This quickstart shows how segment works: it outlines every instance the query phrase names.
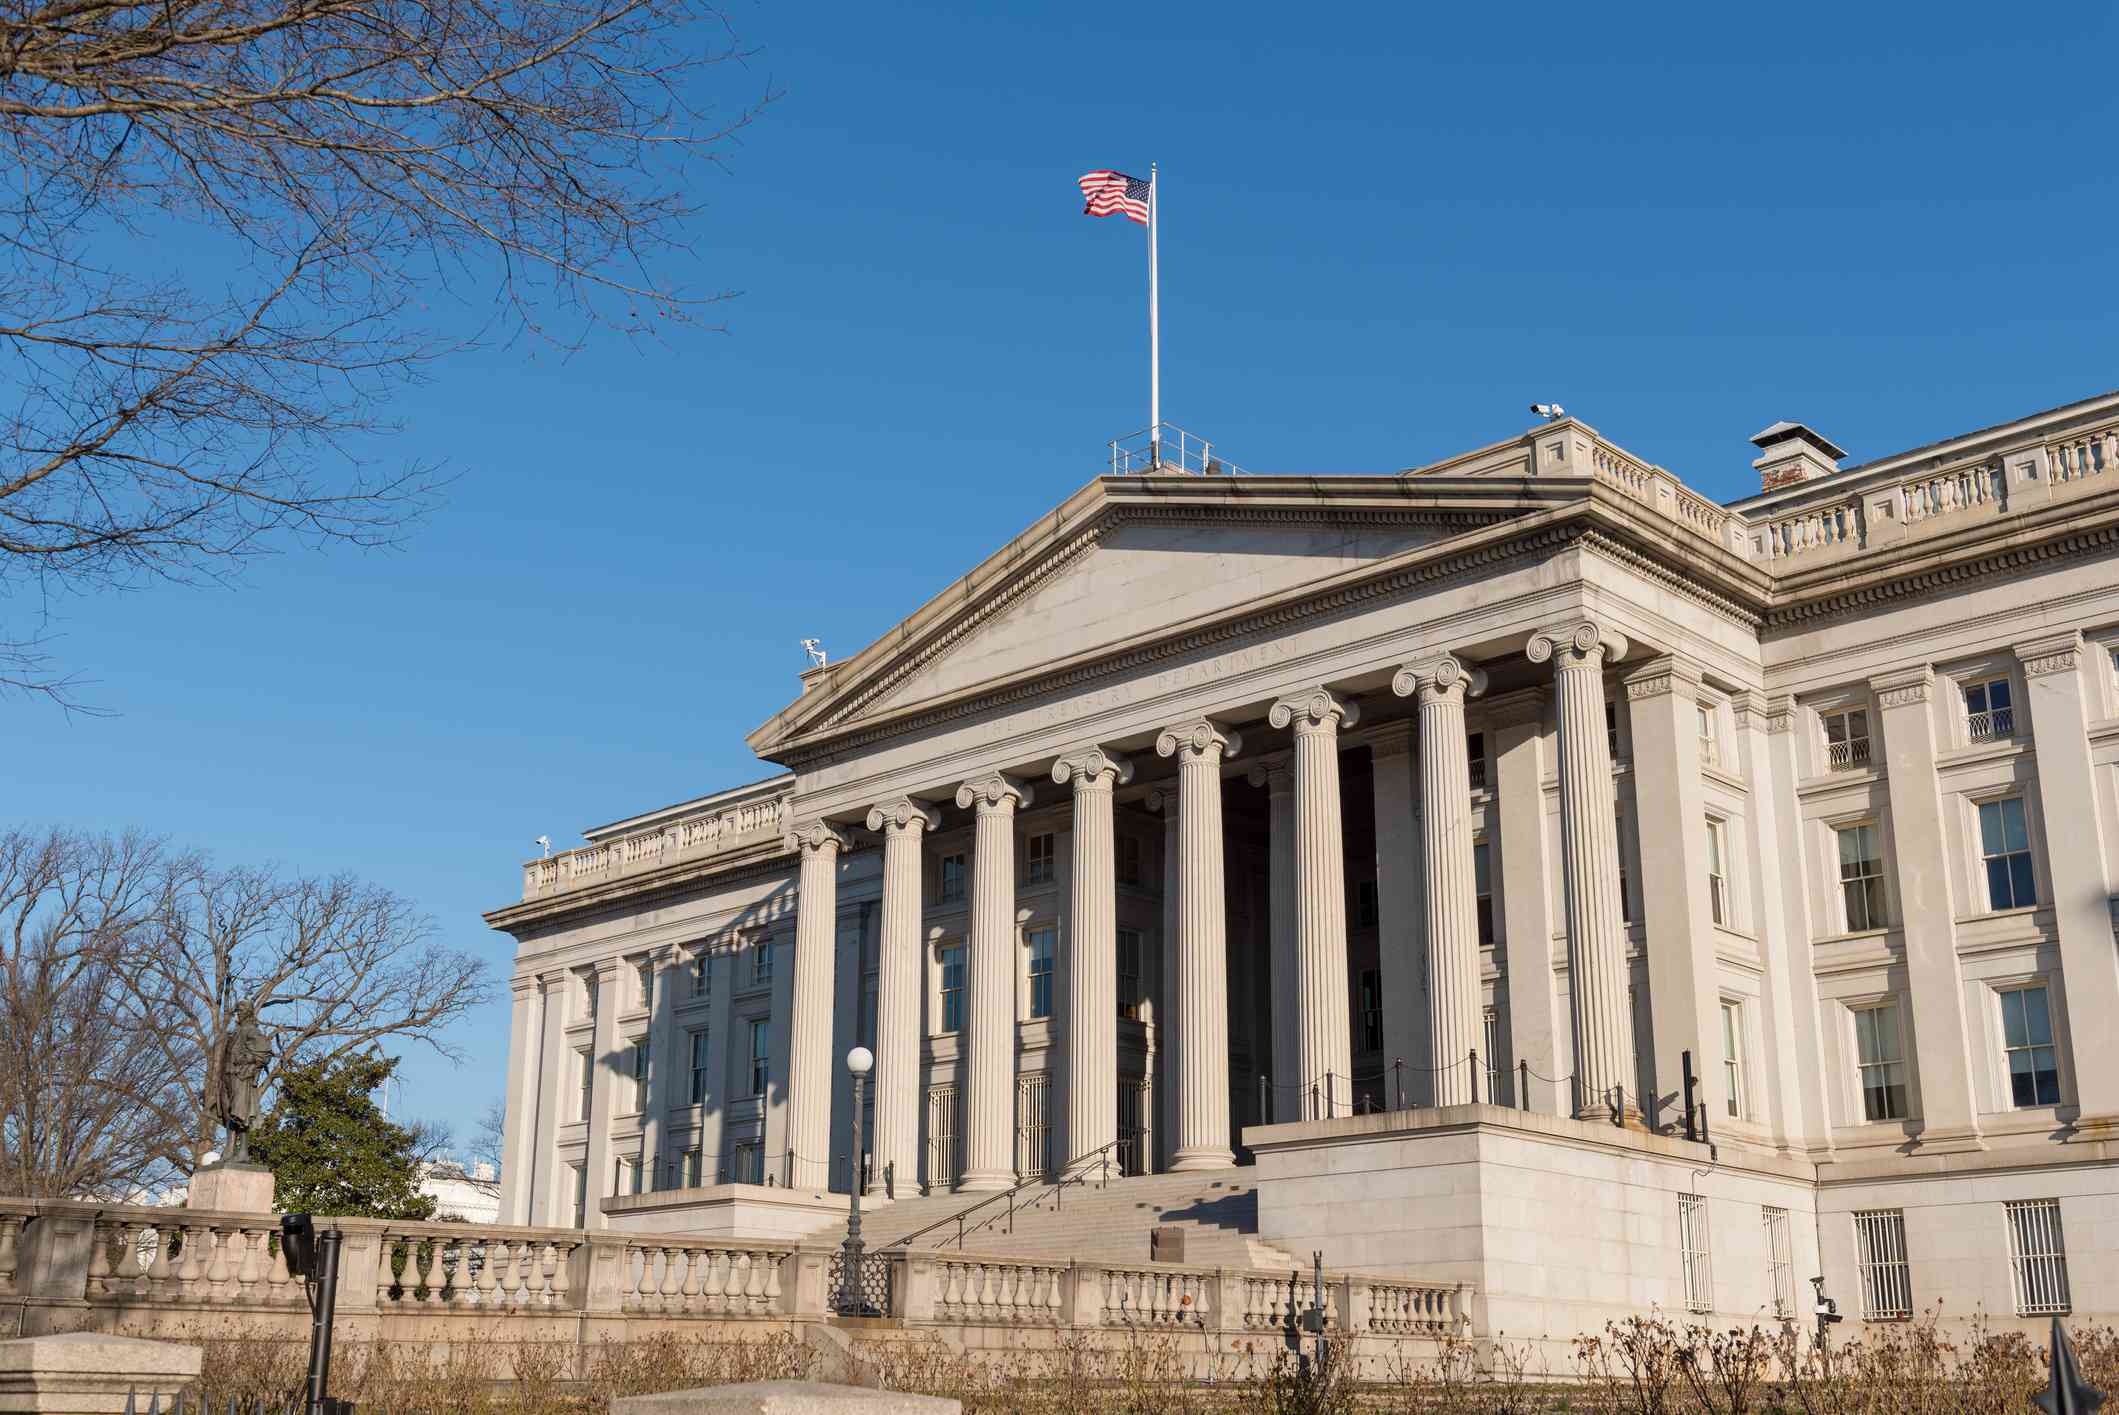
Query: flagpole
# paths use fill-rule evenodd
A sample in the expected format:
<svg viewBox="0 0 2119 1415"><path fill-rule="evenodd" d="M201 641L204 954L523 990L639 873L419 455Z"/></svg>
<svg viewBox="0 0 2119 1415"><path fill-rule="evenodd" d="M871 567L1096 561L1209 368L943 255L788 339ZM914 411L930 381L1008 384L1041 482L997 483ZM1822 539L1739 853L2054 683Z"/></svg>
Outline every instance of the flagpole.
<svg viewBox="0 0 2119 1415"><path fill-rule="evenodd" d="M1158 237L1158 183L1155 164L1151 163L1150 189L1148 199L1149 317L1151 377L1151 470L1160 471L1160 465L1159 305L1157 241Z"/></svg>

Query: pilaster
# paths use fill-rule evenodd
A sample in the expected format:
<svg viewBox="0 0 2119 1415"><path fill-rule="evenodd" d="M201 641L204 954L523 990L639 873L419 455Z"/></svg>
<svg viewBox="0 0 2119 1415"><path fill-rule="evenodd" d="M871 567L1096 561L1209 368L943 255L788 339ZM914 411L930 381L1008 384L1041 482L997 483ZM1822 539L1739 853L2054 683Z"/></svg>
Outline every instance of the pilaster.
<svg viewBox="0 0 2119 1415"><path fill-rule="evenodd" d="M1074 787L1069 925L1066 935L1065 1089L1065 1141L1056 1158L1060 1164L1108 1145L1117 1139L1117 995L1114 788L1132 780L1132 763L1120 754L1098 747L1090 747L1058 759L1051 770L1055 783Z"/></svg>
<svg viewBox="0 0 2119 1415"><path fill-rule="evenodd" d="M968 998L965 1166L959 1190L976 1192L1006 1189L1015 1181L1014 1152L1017 1021L1016 1017L1015 818L1018 807L1031 801L1029 786L995 771L963 783L956 794L959 808L975 810L974 852L968 966Z"/></svg>
<svg viewBox="0 0 2119 1415"><path fill-rule="evenodd" d="M1964 983L1956 949L1954 872L1948 867L1954 834L1946 828L1937 779L1932 667L1925 664L1870 679L1879 706L1894 838L1922 1125L1919 1141L1925 1152L1983 1148L1973 1093Z"/></svg>
<svg viewBox="0 0 2119 1415"><path fill-rule="evenodd" d="M831 1093L834 1077L832 1050L837 936L837 872L844 837L829 822L815 821L796 828L790 842L799 851L798 904L791 1001L787 1031L787 1112L784 1147L787 1155L784 1181L792 1187L825 1191L830 1185Z"/></svg>
<svg viewBox="0 0 2119 1415"><path fill-rule="evenodd" d="M1769 1011L1767 1071L1775 1078L1770 1119L1777 1143L1813 1150L1829 1145L1830 1127L1823 1089L1824 1071L1811 940L1813 935L1805 898L1800 812L1796 797L1792 698L1745 693L1733 699L1736 729L1752 785L1751 808L1756 841L1757 877L1752 896L1766 974L1762 992Z"/></svg>
<svg viewBox="0 0 2119 1415"><path fill-rule="evenodd" d="M1403 666L1393 678L1393 691L1400 696L1415 696L1418 710L1423 862L1428 883L1426 916L1430 986L1429 1013L1435 1069L1435 1105L1470 1104L1477 1092L1472 1056L1483 1044L1483 1013L1464 701L1484 691L1485 673L1445 654Z"/></svg>
<svg viewBox="0 0 2119 1415"><path fill-rule="evenodd" d="M591 1058L592 1078L585 1139L586 1227L596 1230L605 1227L600 1200L610 1195L615 1177L612 1132L616 1070L620 1053L616 1020L619 1004L620 959L606 958L592 965L597 984L597 1002L591 1030ZM571 1220L571 1212L562 1215Z"/></svg>
<svg viewBox="0 0 2119 1415"><path fill-rule="evenodd" d="M874 1156L878 1180L889 1165L899 1185L912 1186L919 1175L919 1130L922 1089L920 1072L922 923L924 910L923 839L941 823L938 811L908 797L869 810L867 828L883 836L883 887L879 945L874 1085Z"/></svg>
<svg viewBox="0 0 2119 1415"><path fill-rule="evenodd" d="M1220 763L1240 750L1241 736L1212 721L1199 719L1166 730L1158 737L1157 754L1178 759L1180 808L1178 946L1180 1025L1176 1041L1178 1086L1174 1170L1224 1168L1234 1163L1230 1144L1226 918Z"/></svg>
<svg viewBox="0 0 2119 1415"><path fill-rule="evenodd" d="M2100 776L2088 746L2083 644L2078 630L2019 644L2015 651L2023 666L2037 761L2048 869L2060 947L2079 1127L2101 1131L2119 1130L2119 1029L2108 1024L2119 1015L2119 954L2115 949L2103 821L2095 789Z"/></svg>
<svg viewBox="0 0 2119 1415"><path fill-rule="evenodd" d="M550 1118L545 1113L541 1083L544 1070L545 982L541 975L513 978L509 1058L509 1080L505 1110L499 1221L518 1226L532 1224L532 1202L542 1133Z"/></svg>

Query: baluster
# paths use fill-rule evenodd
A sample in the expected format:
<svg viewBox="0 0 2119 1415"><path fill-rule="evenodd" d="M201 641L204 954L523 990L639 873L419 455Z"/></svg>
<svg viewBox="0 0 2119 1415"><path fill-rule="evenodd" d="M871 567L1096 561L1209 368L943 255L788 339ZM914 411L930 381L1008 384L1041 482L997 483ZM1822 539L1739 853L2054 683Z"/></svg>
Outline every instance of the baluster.
<svg viewBox="0 0 2119 1415"><path fill-rule="evenodd" d="M744 1290L744 1310L757 1311L762 1309L765 1289L764 1254L752 1251L745 1254L747 1269Z"/></svg>
<svg viewBox="0 0 2119 1415"><path fill-rule="evenodd" d="M571 1306L571 1259L579 1244L569 1243L563 1246L555 1242L543 1246L541 1291L544 1305L553 1308L567 1308Z"/></svg>
<svg viewBox="0 0 2119 1415"><path fill-rule="evenodd" d="M115 1226L117 1242L122 1242L123 1228L105 1220L93 1223L87 1291L99 1296L110 1297L116 1295L116 1283L112 1267L113 1231Z"/></svg>
<svg viewBox="0 0 2119 1415"><path fill-rule="evenodd" d="M227 1230L217 1226L211 1226L202 1231L202 1236L209 1246L204 1277L207 1292L213 1301L228 1302L233 1298L232 1274L226 1244Z"/></svg>
<svg viewBox="0 0 2119 1415"><path fill-rule="evenodd" d="M690 1259L679 1295L682 1310L688 1314L695 1314L702 1309L701 1294L708 1268L714 1257L712 1249L700 1248L690 1250Z"/></svg>
<svg viewBox="0 0 2119 1415"><path fill-rule="evenodd" d="M639 1303L639 1294L642 1284L641 1270L644 1266L646 1254L628 1241L622 1250L621 1257L620 1305L622 1310L637 1310Z"/></svg>
<svg viewBox="0 0 2119 1415"><path fill-rule="evenodd" d="M962 1277L961 1264L946 1261L942 1264L941 1281L942 1293L941 1297L942 1307L952 1315L956 1315L962 1301Z"/></svg>
<svg viewBox="0 0 2119 1415"><path fill-rule="evenodd" d="M1048 1324L1056 1327L1063 1324L1066 1318L1065 1301L1066 1269L1055 1268L1048 1271L1045 1320Z"/></svg>
<svg viewBox="0 0 2119 1415"><path fill-rule="evenodd" d="M782 1268L783 1254L765 1254L766 1270L762 1310L770 1312L779 1310L782 1296Z"/></svg>
<svg viewBox="0 0 2119 1415"><path fill-rule="evenodd" d="M466 1272L459 1276L469 1276L465 1284L480 1311L490 1311L495 1307L501 1276L497 1266L504 1261L507 1245L503 1240L491 1239L474 1247L469 1244L464 1245L462 1262L467 1270L474 1265L474 1250L476 1274Z"/></svg>
<svg viewBox="0 0 2119 1415"><path fill-rule="evenodd" d="M114 1276L118 1295L128 1298L144 1297L149 1290L140 1256L140 1248L149 1230L142 1224L121 1221L117 1226L119 1241L115 1254Z"/></svg>
<svg viewBox="0 0 2119 1415"><path fill-rule="evenodd" d="M679 1247L664 1249L664 1267L659 1292L659 1305L662 1312L682 1311L681 1296L685 1281L685 1275L691 1263L693 1250Z"/></svg>
<svg viewBox="0 0 2119 1415"><path fill-rule="evenodd" d="M727 1251L714 1252L703 1288L706 1310L712 1314L727 1311L730 1306L730 1295L735 1267L735 1253Z"/></svg>
<svg viewBox="0 0 2119 1415"><path fill-rule="evenodd" d="M265 1234L260 1229L237 1229L230 1234L231 1241L240 1245L234 1278L237 1302L253 1304L263 1299L261 1253Z"/></svg>
<svg viewBox="0 0 2119 1415"><path fill-rule="evenodd" d="M16 1273L17 1263L17 1247L23 1219L18 1215L0 1215L0 1291L13 1292L20 1291Z"/></svg>

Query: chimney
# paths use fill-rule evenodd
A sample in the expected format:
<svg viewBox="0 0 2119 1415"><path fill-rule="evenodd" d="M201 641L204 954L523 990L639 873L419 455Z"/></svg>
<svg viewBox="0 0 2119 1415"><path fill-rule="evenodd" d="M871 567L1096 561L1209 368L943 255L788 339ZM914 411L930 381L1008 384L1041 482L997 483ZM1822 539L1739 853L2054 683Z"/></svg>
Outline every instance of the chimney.
<svg viewBox="0 0 2119 1415"><path fill-rule="evenodd" d="M1762 452L1752 465L1761 474L1762 490L1769 492L1838 473L1838 460L1846 455L1843 450L1815 431L1800 423L1780 420L1750 439Z"/></svg>

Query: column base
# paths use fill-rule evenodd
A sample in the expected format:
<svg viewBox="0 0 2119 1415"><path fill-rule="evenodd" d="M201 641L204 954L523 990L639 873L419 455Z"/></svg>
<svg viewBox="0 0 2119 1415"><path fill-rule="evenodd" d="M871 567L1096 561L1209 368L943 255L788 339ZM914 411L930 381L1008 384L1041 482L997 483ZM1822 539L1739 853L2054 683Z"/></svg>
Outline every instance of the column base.
<svg viewBox="0 0 2119 1415"><path fill-rule="evenodd" d="M967 1171L960 1178L955 1192L964 1193L995 1192L1013 1187L1017 1181L1013 1171Z"/></svg>
<svg viewBox="0 0 2119 1415"><path fill-rule="evenodd" d="M1170 1172L1226 1169L1235 1167L1234 1152L1226 1148L1191 1147L1178 1149L1169 1168Z"/></svg>

